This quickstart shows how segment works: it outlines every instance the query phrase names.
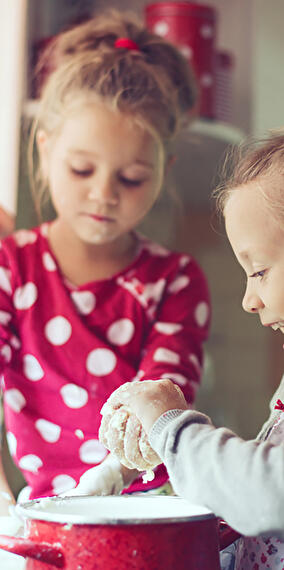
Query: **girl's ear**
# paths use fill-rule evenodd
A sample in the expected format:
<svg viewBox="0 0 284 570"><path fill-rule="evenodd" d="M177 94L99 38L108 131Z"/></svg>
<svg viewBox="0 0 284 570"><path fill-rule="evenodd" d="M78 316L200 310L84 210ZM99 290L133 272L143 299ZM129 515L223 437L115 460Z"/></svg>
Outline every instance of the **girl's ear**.
<svg viewBox="0 0 284 570"><path fill-rule="evenodd" d="M48 153L49 142L47 133L42 129L41 129L37 132L36 137L36 142L39 156L40 160L40 165L43 177L46 179L48 178L48 159L49 151Z"/></svg>

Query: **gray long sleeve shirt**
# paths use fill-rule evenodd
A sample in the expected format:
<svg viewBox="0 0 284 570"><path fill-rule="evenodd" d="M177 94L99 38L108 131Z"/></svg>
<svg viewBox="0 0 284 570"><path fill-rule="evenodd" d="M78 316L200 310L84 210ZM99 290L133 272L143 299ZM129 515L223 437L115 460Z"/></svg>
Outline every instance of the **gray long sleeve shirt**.
<svg viewBox="0 0 284 570"><path fill-rule="evenodd" d="M242 534L249 536L264 535L272 535L284 540L284 436L280 443L261 440L270 436L273 426L284 420L284 412L273 408L278 397L284 399L284 380L271 401L271 414L259 436L259 440L245 441L228 429L214 427L210 419L204 414L194 411L171 410L159 418L154 425L149 435L149 441L166 466L175 492L196 504L204 505Z"/></svg>

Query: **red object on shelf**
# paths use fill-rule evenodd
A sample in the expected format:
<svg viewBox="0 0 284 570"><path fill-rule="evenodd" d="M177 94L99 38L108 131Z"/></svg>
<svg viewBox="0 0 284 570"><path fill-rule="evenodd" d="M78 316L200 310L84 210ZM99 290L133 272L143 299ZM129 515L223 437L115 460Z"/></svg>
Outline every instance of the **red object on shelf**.
<svg viewBox="0 0 284 570"><path fill-rule="evenodd" d="M200 116L208 118L215 118L215 56L216 28L217 14L215 9L209 6L188 2L162 2L147 5L145 8L145 19L147 28L175 44L192 65L198 81L200 89L200 105L199 112Z"/></svg>
<svg viewBox="0 0 284 570"><path fill-rule="evenodd" d="M216 104L216 119L219 121L232 123L233 107L233 87L232 83L233 79L234 57L231 53L224 51L217 51L216 54Z"/></svg>

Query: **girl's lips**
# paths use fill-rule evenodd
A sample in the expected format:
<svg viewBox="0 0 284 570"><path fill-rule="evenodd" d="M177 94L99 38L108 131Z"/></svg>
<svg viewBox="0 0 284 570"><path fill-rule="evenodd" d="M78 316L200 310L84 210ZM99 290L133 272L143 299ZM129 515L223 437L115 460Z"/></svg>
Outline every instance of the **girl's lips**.
<svg viewBox="0 0 284 570"><path fill-rule="evenodd" d="M86 213L87 214L82 214L89 217L97 221L102 222L114 222L114 219L110 218L106 216L98 215L94 214L90 214Z"/></svg>

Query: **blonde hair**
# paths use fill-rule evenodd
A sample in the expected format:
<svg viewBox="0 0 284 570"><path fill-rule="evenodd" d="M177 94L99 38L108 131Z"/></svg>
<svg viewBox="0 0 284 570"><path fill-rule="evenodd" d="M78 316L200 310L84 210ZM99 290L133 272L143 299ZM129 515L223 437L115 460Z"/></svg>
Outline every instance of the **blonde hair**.
<svg viewBox="0 0 284 570"><path fill-rule="evenodd" d="M157 137L165 145L173 139L182 126L190 120L189 112L196 102L197 90L192 71L187 61L175 47L160 37L144 28L132 14L109 10L81 24L60 34L43 55L42 66L48 57L54 67L42 89L38 114L33 126L31 146L33 147L35 135L38 128L42 128L51 135L56 132L71 107L79 102L98 98L115 109L126 113ZM139 45L139 50L120 49L114 46L115 40L121 37L127 37ZM37 183L41 183L41 173L38 168Z"/></svg>
<svg viewBox="0 0 284 570"><path fill-rule="evenodd" d="M223 215L226 204L232 193L242 186L254 181L261 182L259 189L265 200L268 208L274 216L276 218L283 223L284 219L284 131L270 132L264 139L248 139L236 147L231 148L226 156L222 170L221 177L222 181L213 192L213 196L216 200L217 211ZM279 178L283 180L279 185Z"/></svg>

